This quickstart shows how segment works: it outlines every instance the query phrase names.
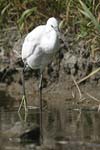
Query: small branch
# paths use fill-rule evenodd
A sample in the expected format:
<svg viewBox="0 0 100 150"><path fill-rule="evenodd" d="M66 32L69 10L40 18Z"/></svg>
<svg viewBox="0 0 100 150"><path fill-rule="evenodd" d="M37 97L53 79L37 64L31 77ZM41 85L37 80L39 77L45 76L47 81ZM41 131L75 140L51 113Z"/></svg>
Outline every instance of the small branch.
<svg viewBox="0 0 100 150"><path fill-rule="evenodd" d="M73 76L72 77L72 78L77 89L80 97L79 99L82 99L82 94L80 89L78 85Z"/></svg>
<svg viewBox="0 0 100 150"><path fill-rule="evenodd" d="M95 101L99 103L98 109L98 113L100 110L100 100L99 100L95 97L88 93L86 93L87 95Z"/></svg>
<svg viewBox="0 0 100 150"><path fill-rule="evenodd" d="M99 100L95 97L88 93L86 93L88 96L97 102L99 102L100 104L100 100Z"/></svg>
<svg viewBox="0 0 100 150"><path fill-rule="evenodd" d="M17 58L21 58L21 54L18 53L18 51L14 50L13 51L16 55Z"/></svg>
<svg viewBox="0 0 100 150"><path fill-rule="evenodd" d="M81 108L79 111L78 117L77 115L76 123L78 123L80 120L82 112Z"/></svg>
<svg viewBox="0 0 100 150"><path fill-rule="evenodd" d="M85 77L78 81L77 84L79 84L87 79L98 72L99 70L100 72L100 67L98 68Z"/></svg>

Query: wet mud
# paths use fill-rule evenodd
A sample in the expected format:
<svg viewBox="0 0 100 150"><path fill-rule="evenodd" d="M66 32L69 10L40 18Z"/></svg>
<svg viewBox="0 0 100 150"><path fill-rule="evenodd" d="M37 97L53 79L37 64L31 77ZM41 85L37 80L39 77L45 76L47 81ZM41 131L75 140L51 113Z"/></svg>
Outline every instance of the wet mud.
<svg viewBox="0 0 100 150"><path fill-rule="evenodd" d="M75 37L75 34L70 31L69 31L65 33L61 33L60 42L60 48L59 52L54 59L54 61L45 69L43 83L43 97L44 103L48 103L57 107L61 103L68 103L68 106L71 107L75 106L76 107L88 107L92 109L99 108L99 104L100 92L99 93L100 85L100 70L79 84L78 83L79 81L85 77L98 68L99 68L99 51L96 55L95 60L92 58L90 48L85 39L83 40L77 41ZM1 63L0 64L0 89L1 93L5 92L7 94L13 99L16 101L12 104L17 107L22 97L23 92L22 90L21 71L23 67L23 63L20 57L22 44L25 37L25 36L21 37L21 39L18 35L18 40L14 41L11 45L13 45L11 50L9 52L9 56L8 53L2 53L2 49L0 52ZM39 71L37 70L30 70L25 72L24 77L25 75L25 84L28 102L29 105L38 105L39 97L38 89L39 81ZM2 99L6 99L1 94Z"/></svg>
<svg viewBox="0 0 100 150"><path fill-rule="evenodd" d="M26 94L28 102L28 106L30 107L28 115L26 122L23 121L23 113L19 118L18 113L18 107L22 98L23 93L22 84L22 73L23 63L19 56L23 39L18 36L18 40L11 43L10 48L11 49L9 55L7 53L3 53L1 48L0 55L0 118L0 149L2 150L11 149L9 150L18 149L51 150L63 150L67 149L72 150L79 149L83 149L100 150L100 137L99 133L100 119L99 111L100 107L100 73L99 71L82 82L79 85L78 82L89 74L95 69L99 68L99 51L95 59L95 60L91 57L91 53L90 48L85 40L76 41L74 33L69 32L65 33L62 33L61 38L61 45L60 49L59 54L57 54L53 62L45 69L43 77L43 140L43 144L39 146L39 138L40 134L39 127L39 88L38 90L40 76L38 70L30 70L26 71L24 75L25 81ZM37 138L33 139L33 135L36 131ZM1 144L4 140L6 144ZM36 142L34 144L33 140ZM35 123L35 129L34 126ZM29 138L32 137L32 139Z"/></svg>

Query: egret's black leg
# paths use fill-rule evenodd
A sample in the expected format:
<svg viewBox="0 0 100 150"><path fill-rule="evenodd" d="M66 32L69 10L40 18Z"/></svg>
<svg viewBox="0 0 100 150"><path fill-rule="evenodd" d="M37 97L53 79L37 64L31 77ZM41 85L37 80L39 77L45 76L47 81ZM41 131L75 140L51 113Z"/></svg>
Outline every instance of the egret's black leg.
<svg viewBox="0 0 100 150"><path fill-rule="evenodd" d="M43 73L41 73L39 87L39 91L40 105L40 134L41 138L40 136L41 144L43 141L43 134L42 121L42 83L43 77Z"/></svg>
<svg viewBox="0 0 100 150"><path fill-rule="evenodd" d="M18 110L19 113L21 109L24 104L25 113L26 111L27 113L27 102L25 88L25 84L24 75L25 67L24 67L21 73L22 84L23 92L23 96Z"/></svg>

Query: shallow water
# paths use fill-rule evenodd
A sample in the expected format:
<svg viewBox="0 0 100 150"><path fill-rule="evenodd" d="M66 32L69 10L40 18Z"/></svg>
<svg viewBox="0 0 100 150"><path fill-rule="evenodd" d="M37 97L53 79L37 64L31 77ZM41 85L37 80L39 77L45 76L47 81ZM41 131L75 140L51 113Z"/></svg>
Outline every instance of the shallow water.
<svg viewBox="0 0 100 150"><path fill-rule="evenodd" d="M37 109L33 109L29 110L29 113L27 117L26 124L23 120L23 113L21 117L18 116L17 109L12 111L8 111L8 109L3 109L5 108L1 107L0 112L0 150L36 150L34 149L43 150L76 150L80 149L85 150L99 150L100 148L100 113L96 111L89 111L83 110L81 111L77 109L72 110L67 108L67 110L64 106L60 108L59 109L50 107L46 108L43 112L43 144L39 145L32 142L28 143L27 141L23 143L20 140L19 136L20 136L22 131L25 127L25 124L31 125L35 124L39 125L39 110Z"/></svg>

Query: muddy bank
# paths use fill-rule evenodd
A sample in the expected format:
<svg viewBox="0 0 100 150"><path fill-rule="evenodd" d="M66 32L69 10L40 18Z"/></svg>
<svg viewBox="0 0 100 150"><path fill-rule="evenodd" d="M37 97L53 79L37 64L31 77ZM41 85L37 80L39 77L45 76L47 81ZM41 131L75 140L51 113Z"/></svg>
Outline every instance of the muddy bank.
<svg viewBox="0 0 100 150"><path fill-rule="evenodd" d="M99 67L99 60L100 52L96 53L96 55L95 59L92 57L91 52L91 47L85 39L77 40L75 34L73 34L69 29L69 31L61 33L61 45L59 53L59 55L57 54L56 58L49 67L47 67L44 73L43 90L43 96L44 104L48 102L49 103L56 106L57 107L59 107L59 104L64 103L68 104L68 107L82 107L97 108L99 105L100 91L99 93L100 85L100 73L99 71L81 83L80 83L78 88L75 84L75 83L86 76ZM22 91L21 70L23 66L23 64L21 61L20 57L21 47L25 36L24 35L21 39L18 35L18 40L14 41L11 45L12 45L10 49L11 49L9 55L4 53L3 52L1 48L0 57L1 61L0 66L0 93L4 92L10 96L11 98L15 100L14 106L18 106L21 99L23 93ZM27 97L29 106L30 105L38 105L39 99L38 89L39 79L39 71L34 71L30 70L25 73L26 89ZM0 99L4 99L4 95L3 97L2 95ZM59 66L60 63L60 68Z"/></svg>

